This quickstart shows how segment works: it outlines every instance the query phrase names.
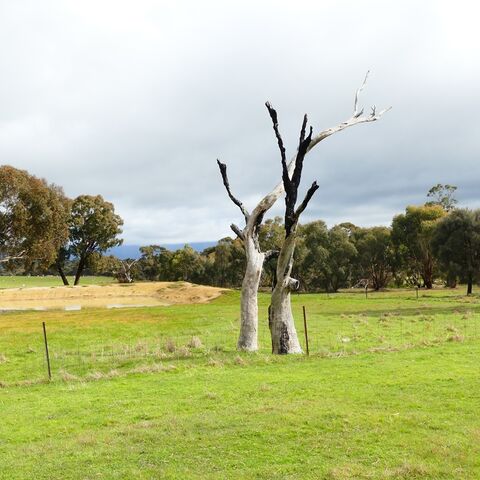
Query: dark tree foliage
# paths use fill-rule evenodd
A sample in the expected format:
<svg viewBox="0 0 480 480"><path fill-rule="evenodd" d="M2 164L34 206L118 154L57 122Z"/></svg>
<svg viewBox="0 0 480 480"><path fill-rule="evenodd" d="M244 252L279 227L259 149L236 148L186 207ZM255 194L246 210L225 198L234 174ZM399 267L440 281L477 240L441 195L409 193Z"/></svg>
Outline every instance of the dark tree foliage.
<svg viewBox="0 0 480 480"><path fill-rule="evenodd" d="M285 237L285 231L281 217L278 216L273 219L267 219L260 228L259 235L259 240L262 251L271 252L271 254L265 259L261 285L264 287L272 288L276 282L276 267L278 255Z"/></svg>
<svg viewBox="0 0 480 480"><path fill-rule="evenodd" d="M174 252L171 262L173 280L180 281L185 281L197 283L201 283L201 281L204 277L205 267L205 263L202 259L200 254L189 245L185 245L183 248Z"/></svg>
<svg viewBox="0 0 480 480"><path fill-rule="evenodd" d="M436 226L432 240L432 247L442 268L446 273L463 281L467 281L467 294L471 294L472 290L473 282L479 280L480 260L480 210L457 209L452 211L445 217L440 220Z"/></svg>
<svg viewBox="0 0 480 480"><path fill-rule="evenodd" d="M339 226L328 229L324 221L316 221L301 226L299 231L302 241L299 247L301 258L297 268L303 271L303 277L308 289L313 290L321 289L330 292L335 292L339 289L350 285L353 266L357 251L346 230Z"/></svg>
<svg viewBox="0 0 480 480"><path fill-rule="evenodd" d="M140 272L140 278L145 280L156 281L170 281L173 277L171 270L171 261L173 257L173 253L167 249L158 245L152 245L148 246L140 247L141 256L137 267Z"/></svg>
<svg viewBox="0 0 480 480"><path fill-rule="evenodd" d="M216 246L214 252L214 257L212 265L213 269L213 277L215 284L224 287L231 287L241 284L245 267L245 253L240 240L227 237L220 240Z"/></svg>
<svg viewBox="0 0 480 480"><path fill-rule="evenodd" d="M380 227L362 228L355 228L353 235L353 240L357 251L357 255L355 263L357 282L363 279L367 280L369 285L377 291L386 287L393 274L394 253L391 235L391 229L379 226Z"/></svg>

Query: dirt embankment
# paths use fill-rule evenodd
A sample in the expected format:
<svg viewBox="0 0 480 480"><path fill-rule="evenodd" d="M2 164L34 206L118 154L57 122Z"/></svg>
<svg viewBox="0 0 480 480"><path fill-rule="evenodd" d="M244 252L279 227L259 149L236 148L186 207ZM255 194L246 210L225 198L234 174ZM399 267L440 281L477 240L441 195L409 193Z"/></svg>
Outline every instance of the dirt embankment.
<svg viewBox="0 0 480 480"><path fill-rule="evenodd" d="M18 309L67 308L71 306L88 307L110 307L147 306L181 304L206 303L221 295L224 289L181 282L144 282L146 283L94 285L70 287L46 287L16 288L0 290L0 309Z"/></svg>

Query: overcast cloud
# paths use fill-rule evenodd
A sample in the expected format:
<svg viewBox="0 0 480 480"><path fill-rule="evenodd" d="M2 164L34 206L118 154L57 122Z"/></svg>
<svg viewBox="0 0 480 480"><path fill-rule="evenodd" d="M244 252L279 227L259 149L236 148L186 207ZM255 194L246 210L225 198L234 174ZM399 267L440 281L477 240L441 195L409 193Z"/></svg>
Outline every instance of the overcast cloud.
<svg viewBox="0 0 480 480"><path fill-rule="evenodd" d="M264 103L268 98L278 110L281 130L290 153L294 153L302 115L307 112L315 131L337 124L351 115L354 92L368 68L372 73L362 99L363 105L394 106L379 122L354 127L328 139L313 150L305 163L304 188L315 179L321 186L302 221L321 218L331 225L348 220L360 225L386 224L408 204L425 202L425 192L436 182L456 184L462 205L480 206L479 184L480 78L480 9L474 1L395 1L255 1L227 2L201 1L17 1L0 0L0 156L2 164L11 164L63 186L69 196L100 193L114 204L125 221L125 244L214 240L230 234L228 224L241 221L236 207L227 199L215 163L217 156L228 164L233 190L250 207L280 179L280 159ZM280 201L271 215L282 213Z"/></svg>

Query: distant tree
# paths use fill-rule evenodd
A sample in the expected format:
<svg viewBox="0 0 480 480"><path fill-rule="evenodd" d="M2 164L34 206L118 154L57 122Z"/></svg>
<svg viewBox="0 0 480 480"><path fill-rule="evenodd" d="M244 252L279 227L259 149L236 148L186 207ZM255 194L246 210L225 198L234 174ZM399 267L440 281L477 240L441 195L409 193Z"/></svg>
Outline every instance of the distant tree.
<svg viewBox="0 0 480 480"><path fill-rule="evenodd" d="M466 209L458 209L452 211L438 222L435 228L432 240L432 248L445 272L451 276L458 277L467 282L467 294L471 294L474 280L478 282L480 266L480 210L473 211Z"/></svg>
<svg viewBox="0 0 480 480"><path fill-rule="evenodd" d="M323 289L329 292L335 292L339 289L349 285L355 258L357 254L355 246L346 229L338 225L333 227L329 230L323 221L315 221L302 226L301 233L306 251L301 268L306 278L306 282L311 289Z"/></svg>
<svg viewBox="0 0 480 480"><path fill-rule="evenodd" d="M350 222L344 222L337 225L340 228L344 229L349 237L352 237L355 233L357 230L361 228Z"/></svg>
<svg viewBox="0 0 480 480"><path fill-rule="evenodd" d="M58 251L56 259L54 263L55 270L57 271L61 278L64 285L68 287L69 282L65 272L67 263L71 260L71 253L69 247L69 238L67 232L67 237L64 238L64 242L60 247ZM63 205L65 213L65 217L64 221L68 232L68 223L70 219L71 211L72 200L64 195L60 195L60 200Z"/></svg>
<svg viewBox="0 0 480 480"><path fill-rule="evenodd" d="M169 250L158 245L141 246L140 249L141 257L138 266L142 278L153 281L167 281L172 280L172 273L171 264L174 253Z"/></svg>
<svg viewBox="0 0 480 480"><path fill-rule="evenodd" d="M368 228L356 228L354 235L354 242L357 252L355 263L357 267L357 274L359 278L368 278L369 282L376 291L386 287L392 275L392 265L394 258L394 254L391 236L391 230L386 227L379 226Z"/></svg>
<svg viewBox="0 0 480 480"><path fill-rule="evenodd" d="M115 213L113 204L105 201L101 195L94 196L86 195L81 195L72 202L69 224L69 250L71 254L78 258L78 264L74 284L78 285L90 255L96 252L101 253L113 247L121 244L122 240L118 237L122 232L121 228L123 221L120 216Z"/></svg>
<svg viewBox="0 0 480 480"><path fill-rule="evenodd" d="M117 268L112 271L119 283L133 283L134 281L136 270L136 265L139 259L119 259L119 263Z"/></svg>
<svg viewBox="0 0 480 480"><path fill-rule="evenodd" d="M276 282L276 267L278 256L278 252L280 251L285 235L285 231L282 217L277 216L272 219L266 220L259 230L259 239L260 249L264 252L269 252L269 255L265 258L262 275L261 285L272 288Z"/></svg>
<svg viewBox="0 0 480 480"><path fill-rule="evenodd" d="M436 222L446 214L444 208L438 205L423 206L410 206L406 208L405 214L401 214L394 217L392 224L392 241L395 247L397 258L401 258L402 266L414 280L416 282L421 278L425 287L429 289L433 287L435 260L431 246L431 241Z"/></svg>
<svg viewBox="0 0 480 480"><path fill-rule="evenodd" d="M137 266L139 259L121 259L113 255L109 255L107 256L97 252L93 252L89 257L87 264L88 269L93 273L97 275L113 276L117 279L119 283L133 283L134 279L139 276L139 270Z"/></svg>
<svg viewBox="0 0 480 480"><path fill-rule="evenodd" d="M319 220L299 226L299 239L296 251L296 273L298 277L302 278L305 290L314 291L320 289L328 290L328 283L325 275L327 268L329 253L329 244L328 229L324 221Z"/></svg>
<svg viewBox="0 0 480 480"><path fill-rule="evenodd" d="M8 166L0 166L0 262L7 266L20 263L27 270L45 269L54 262L59 249L67 237L67 226L66 222L68 213L63 202L64 195L60 187L48 184L45 180L39 179L25 171Z"/></svg>
<svg viewBox="0 0 480 480"><path fill-rule="evenodd" d="M426 206L437 205L441 206L444 210L448 212L454 209L456 204L458 203L457 199L454 196L457 186L446 184L445 185L438 183L429 190L426 196L433 199L425 204Z"/></svg>
<svg viewBox="0 0 480 480"><path fill-rule="evenodd" d="M183 248L174 252L171 263L173 279L192 282L198 282L203 276L204 268L204 261L199 253L190 246L186 244Z"/></svg>
<svg viewBox="0 0 480 480"><path fill-rule="evenodd" d="M217 245L213 249L212 267L214 272L212 276L215 285L222 287L232 287L241 285L245 264L245 254L240 240L229 237L225 237L219 241Z"/></svg>

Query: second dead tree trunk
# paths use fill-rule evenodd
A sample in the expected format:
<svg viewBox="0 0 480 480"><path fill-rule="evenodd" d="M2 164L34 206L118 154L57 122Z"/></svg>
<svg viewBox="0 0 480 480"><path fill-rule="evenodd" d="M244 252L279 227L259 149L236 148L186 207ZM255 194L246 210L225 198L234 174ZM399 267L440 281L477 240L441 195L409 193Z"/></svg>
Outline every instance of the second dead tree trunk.
<svg viewBox="0 0 480 480"><path fill-rule="evenodd" d="M301 130L298 150L295 161L294 172L290 175L286 160L285 149L278 128L277 112L267 103L267 107L270 114L281 154L282 170L282 178L285 191L285 239L278 257L276 273L277 280L273 290L269 310L269 324L272 342L272 354L302 353L295 326L291 306L291 291L299 288L299 281L291 277L291 273L295 248L297 228L300 215L304 211L313 195L318 188L317 182L313 182L301 204L296 208L298 189L300 184L304 158L312 139L312 127L305 138L307 118L305 114Z"/></svg>
<svg viewBox="0 0 480 480"><path fill-rule="evenodd" d="M237 344L237 350L254 351L258 350L258 290L264 263L270 256L277 253L272 251L262 252L259 243L259 229L265 214L285 192L283 181L279 183L266 195L260 201L250 214L240 201L232 195L227 174L227 165L217 160L225 187L230 198L240 209L245 219L245 226L242 230L236 225L232 223L231 228L242 241L246 256L246 265L245 274L242 282L241 299L240 331ZM333 127L325 129L312 138L306 150L305 155L313 149L319 143L330 136L354 125L377 121L389 108L377 112L375 106L371 109L370 114L364 114L364 110L359 108L359 96L366 84L369 72L367 72L364 81L355 94L353 114L349 119ZM295 155L287 165L289 175L293 174L297 157Z"/></svg>

